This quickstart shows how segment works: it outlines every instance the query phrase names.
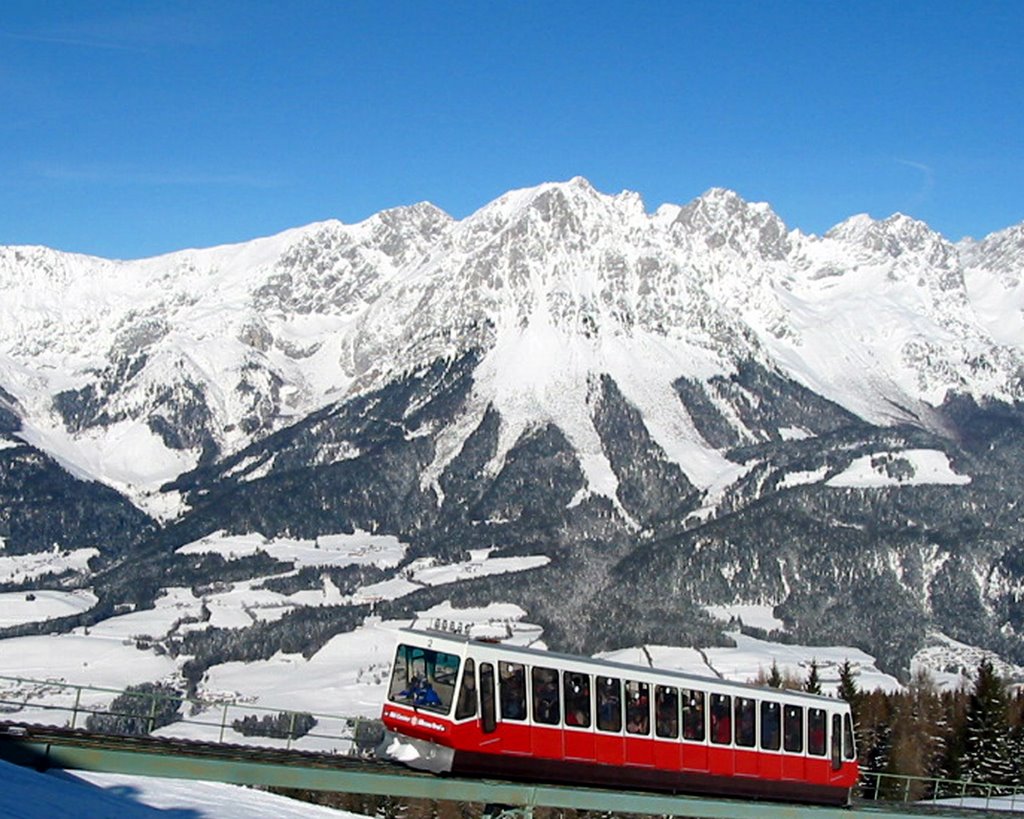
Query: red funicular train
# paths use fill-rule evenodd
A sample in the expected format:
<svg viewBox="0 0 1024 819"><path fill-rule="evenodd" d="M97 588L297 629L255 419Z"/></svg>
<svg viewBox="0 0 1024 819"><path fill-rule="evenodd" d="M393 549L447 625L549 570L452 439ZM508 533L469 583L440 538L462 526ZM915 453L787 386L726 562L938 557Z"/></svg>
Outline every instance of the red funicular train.
<svg viewBox="0 0 1024 819"><path fill-rule="evenodd" d="M500 644L448 633L407 629L402 632L382 719L389 730L402 735L392 754L413 766L453 774L833 804L846 804L859 775L849 704L831 698Z"/></svg>

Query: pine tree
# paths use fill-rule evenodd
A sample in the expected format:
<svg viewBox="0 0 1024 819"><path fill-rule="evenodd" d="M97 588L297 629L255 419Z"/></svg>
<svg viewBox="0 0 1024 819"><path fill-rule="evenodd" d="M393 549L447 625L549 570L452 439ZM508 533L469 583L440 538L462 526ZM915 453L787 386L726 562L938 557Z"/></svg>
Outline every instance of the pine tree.
<svg viewBox="0 0 1024 819"><path fill-rule="evenodd" d="M945 715L934 681L926 671L922 670L917 673L904 692L892 696L893 712L891 721L892 743L888 772L915 777L935 777L941 774L946 748ZM915 780L909 793L910 798L918 799L928 795L925 784Z"/></svg>
<svg viewBox="0 0 1024 819"><path fill-rule="evenodd" d="M778 666L777 661L773 658L770 674L767 681L768 686L773 688L780 689L783 684L783 679Z"/></svg>
<svg viewBox="0 0 1024 819"><path fill-rule="evenodd" d="M816 659L812 659L810 668L805 686L805 690L809 693L816 694L821 694L822 692Z"/></svg>
<svg viewBox="0 0 1024 819"><path fill-rule="evenodd" d="M942 765L942 769L945 777L951 780L960 780L965 778L962 773L961 765L964 749L966 720L967 716L968 696L962 689L952 692L943 692L942 699L944 717L947 727L947 738L945 755Z"/></svg>
<svg viewBox="0 0 1024 819"><path fill-rule="evenodd" d="M859 726L859 709L861 697L854 679L855 675L849 659L845 659L839 669L839 676L838 697L850 704L854 725Z"/></svg>
<svg viewBox="0 0 1024 819"><path fill-rule="evenodd" d="M979 665L974 689L969 701L962 742L964 750L960 761L961 775L971 781L992 784L1012 784L1014 777L1014 761L1011 757L1010 734L1007 718L1007 701L1003 682L998 676L991 661L985 659Z"/></svg>

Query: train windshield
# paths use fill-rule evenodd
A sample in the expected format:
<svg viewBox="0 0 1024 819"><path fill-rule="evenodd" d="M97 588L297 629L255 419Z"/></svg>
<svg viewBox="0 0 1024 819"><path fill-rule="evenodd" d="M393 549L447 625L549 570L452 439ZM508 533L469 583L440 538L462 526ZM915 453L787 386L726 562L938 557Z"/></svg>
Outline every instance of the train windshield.
<svg viewBox="0 0 1024 819"><path fill-rule="evenodd" d="M414 646L400 644L397 649L388 697L391 701L442 714L449 713L453 699L460 659L454 655Z"/></svg>

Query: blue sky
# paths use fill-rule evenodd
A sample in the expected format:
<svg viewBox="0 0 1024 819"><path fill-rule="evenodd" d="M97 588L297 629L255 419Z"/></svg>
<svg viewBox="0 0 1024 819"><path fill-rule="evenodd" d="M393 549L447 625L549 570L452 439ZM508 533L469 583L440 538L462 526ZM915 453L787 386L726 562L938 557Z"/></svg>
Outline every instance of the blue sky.
<svg viewBox="0 0 1024 819"><path fill-rule="evenodd" d="M428 200L461 218L507 190L583 174L601 191L638 190L650 210L665 202L684 203L712 186L730 187L750 200L769 201L789 226L819 233L855 212L884 217L898 210L920 218L952 239L991 232L1024 219L1024 3L806 2L284 2L76 2L3 0L0 26L0 244L38 244L120 258L237 241L328 218L358 221L383 208Z"/></svg>

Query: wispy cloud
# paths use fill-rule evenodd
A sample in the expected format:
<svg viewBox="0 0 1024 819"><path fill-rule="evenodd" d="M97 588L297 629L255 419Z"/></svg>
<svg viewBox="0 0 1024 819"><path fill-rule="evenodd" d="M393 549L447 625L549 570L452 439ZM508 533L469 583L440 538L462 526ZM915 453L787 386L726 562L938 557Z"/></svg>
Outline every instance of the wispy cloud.
<svg viewBox="0 0 1024 819"><path fill-rule="evenodd" d="M0 37L17 41L89 49L142 53L167 45L201 45L209 42L210 29L188 15L148 14L66 21L24 30L0 29Z"/></svg>
<svg viewBox="0 0 1024 819"><path fill-rule="evenodd" d="M7 31L0 31L0 36L9 39L21 41L47 44L72 46L85 48L132 52L139 53L146 52L146 47L91 38L80 38L40 33L22 33Z"/></svg>
<svg viewBox="0 0 1024 819"><path fill-rule="evenodd" d="M270 176L239 172L210 172L192 169L181 169L175 168L154 170L124 165L109 165L102 164L72 165L60 163L37 163L31 167L31 173L38 178L55 182L78 183L113 186L146 186L155 187L166 186L189 187L235 187L267 189L281 187L284 183L281 179Z"/></svg>
<svg viewBox="0 0 1024 819"><path fill-rule="evenodd" d="M926 203L930 198L935 186L935 173L931 166L920 162L899 158L894 158L896 163L915 169L921 173L921 182L920 186L909 202L909 210Z"/></svg>

